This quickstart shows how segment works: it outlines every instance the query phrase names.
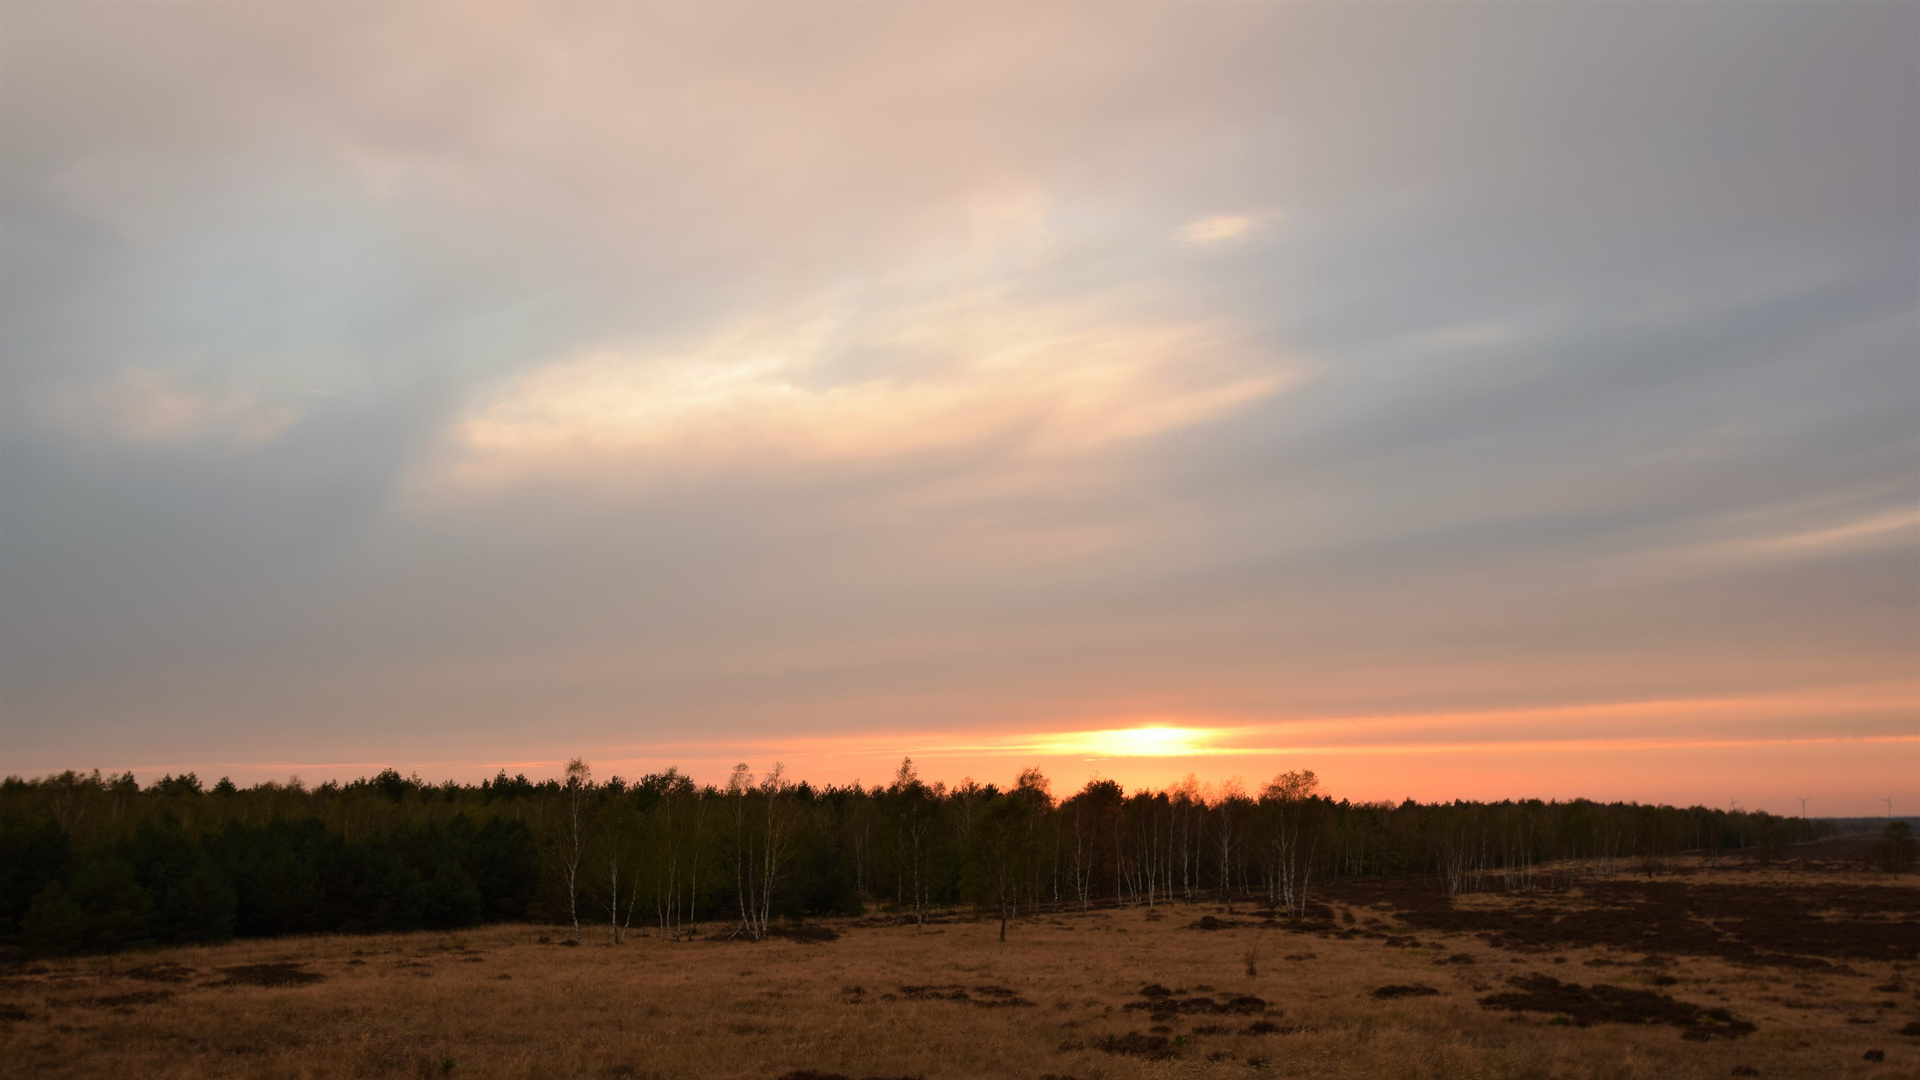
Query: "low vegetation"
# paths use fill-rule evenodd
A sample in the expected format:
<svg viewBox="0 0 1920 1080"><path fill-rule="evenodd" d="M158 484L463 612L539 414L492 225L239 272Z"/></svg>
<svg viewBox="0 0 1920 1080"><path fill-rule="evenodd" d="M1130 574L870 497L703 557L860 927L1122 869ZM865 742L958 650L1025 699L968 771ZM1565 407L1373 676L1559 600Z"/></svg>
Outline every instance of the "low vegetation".
<svg viewBox="0 0 1920 1080"><path fill-rule="evenodd" d="M676 941L641 935L622 943L536 924L501 924L455 932L297 936L14 961L0 976L0 1045L10 1076L660 1078L698 1076L802 1080L998 1077L1109 1080L1140 1077L1517 1078L1897 1077L1920 1073L1920 997L1912 981L1920 939L1920 886L1876 871L1832 840L1788 860L1676 857L1659 877L1580 880L1561 870L1527 890L1448 894L1434 878L1347 877L1326 883L1300 913L1208 899L1025 912L1003 942L996 911L974 907L772 922L763 941L721 931ZM1782 910L1805 932L1783 931Z"/></svg>

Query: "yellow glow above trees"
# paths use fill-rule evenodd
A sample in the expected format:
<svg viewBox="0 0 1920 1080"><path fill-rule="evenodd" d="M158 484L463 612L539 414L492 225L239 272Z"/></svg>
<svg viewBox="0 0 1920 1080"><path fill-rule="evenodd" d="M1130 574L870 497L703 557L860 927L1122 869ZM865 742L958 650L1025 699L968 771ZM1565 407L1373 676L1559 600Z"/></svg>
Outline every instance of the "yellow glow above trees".
<svg viewBox="0 0 1920 1080"><path fill-rule="evenodd" d="M1147 726L1135 728L1092 731L1072 734L1063 738L1055 752L1083 754L1096 757L1177 757L1203 755L1214 751L1210 745L1216 733L1210 730L1164 726Z"/></svg>

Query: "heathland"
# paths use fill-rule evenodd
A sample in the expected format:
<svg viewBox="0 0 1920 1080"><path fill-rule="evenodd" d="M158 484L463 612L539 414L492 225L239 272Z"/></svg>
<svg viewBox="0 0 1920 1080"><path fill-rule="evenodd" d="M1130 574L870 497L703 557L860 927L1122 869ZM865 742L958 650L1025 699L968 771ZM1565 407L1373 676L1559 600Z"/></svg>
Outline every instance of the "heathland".
<svg viewBox="0 0 1920 1080"><path fill-rule="evenodd" d="M1298 913L1201 897L1022 911L1002 941L997 915L974 908L774 922L760 941L740 932L738 916L664 939L657 928L616 941L605 926L573 946L569 927L511 923L450 932L306 935L14 961L0 980L0 1061L16 1076L453 1077L1031 1078L1222 1077L1887 1077L1920 1075L1920 994L1910 981L1920 939L1920 890L1911 877L1864 867L1861 846L1842 839L1797 847L1781 858L1679 856L1656 868L1606 875L1551 873L1525 888L1449 893L1435 876L1348 878L1314 886Z"/></svg>

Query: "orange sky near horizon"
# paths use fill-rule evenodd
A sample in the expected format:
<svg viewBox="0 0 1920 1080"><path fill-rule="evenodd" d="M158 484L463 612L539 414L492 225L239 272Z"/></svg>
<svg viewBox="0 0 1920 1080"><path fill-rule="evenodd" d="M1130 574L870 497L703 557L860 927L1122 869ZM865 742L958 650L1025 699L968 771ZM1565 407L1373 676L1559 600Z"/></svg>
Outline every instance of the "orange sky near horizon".
<svg viewBox="0 0 1920 1080"><path fill-rule="evenodd" d="M1252 790L1279 772L1311 768L1334 796L1362 801L1592 797L1797 813L1803 795L1813 813L1869 817L1893 795L1896 809L1913 806L1915 773L1920 771L1920 734L1906 729L1916 703L1908 687L1875 685L1801 696L1666 700L1448 713L1318 717L1262 722L1220 716L1204 722L1168 717L1134 717L1107 727L1030 731L1005 728L925 733L912 742L877 733L761 740L732 744L686 741L579 749L599 778L639 776L673 766L703 782L719 782L737 760L761 770L778 761L792 778L820 784L885 783L906 756L926 781L1006 783L1022 768L1039 767L1061 798L1091 779L1114 779L1130 789L1160 789L1190 776L1211 789L1230 782ZM300 775L307 784L350 779L395 765L429 780L478 781L500 769L540 779L560 774L566 758L341 763L289 762L195 766L209 782L217 769L243 783ZM1817 721L1847 720L1857 734L1822 735ZM144 774L187 771L188 765L142 767ZM1709 790L1709 776L1731 791Z"/></svg>

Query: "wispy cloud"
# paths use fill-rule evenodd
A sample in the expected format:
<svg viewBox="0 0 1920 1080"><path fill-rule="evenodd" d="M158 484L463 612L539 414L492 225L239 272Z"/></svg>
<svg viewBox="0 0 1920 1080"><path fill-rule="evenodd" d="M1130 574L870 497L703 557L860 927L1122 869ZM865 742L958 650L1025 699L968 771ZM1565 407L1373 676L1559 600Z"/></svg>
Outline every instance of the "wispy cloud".
<svg viewBox="0 0 1920 1080"><path fill-rule="evenodd" d="M273 441L300 419L300 410L265 401L249 387L198 385L189 378L156 369L126 368L97 383L49 388L38 395L37 412L42 422L74 438L148 446L180 447L203 445L245 450Z"/></svg>
<svg viewBox="0 0 1920 1080"><path fill-rule="evenodd" d="M1904 508L1852 513L1794 507L1755 515L1729 524L1729 538L1677 545L1660 550L1653 561L1682 566L1705 563L1724 566L1758 562L1813 559L1848 555L1868 550L1915 546L1920 540L1920 509Z"/></svg>
<svg viewBox="0 0 1920 1080"><path fill-rule="evenodd" d="M1221 244L1246 239L1267 224L1271 218L1261 215L1227 214L1205 217L1189 222L1175 231L1175 239L1187 246L1198 247Z"/></svg>
<svg viewBox="0 0 1920 1080"><path fill-rule="evenodd" d="M1785 553L1806 552L1850 546L1883 543L1913 543L1920 528L1920 509L1903 509L1873 514L1827 527L1764 538L1750 542L1755 551Z"/></svg>
<svg viewBox="0 0 1920 1080"><path fill-rule="evenodd" d="M487 389L453 425L448 443L428 467L427 482L485 491L533 478L632 484L678 472L892 461L982 447L1014 459L1076 455L1198 424L1284 389L1296 376L1287 361L1252 347L1227 325L1148 321L1119 316L1105 304L1028 305L977 295L921 303L859 317L828 315L757 319L676 350L603 350L546 364ZM845 371L848 357L865 358L861 371Z"/></svg>

